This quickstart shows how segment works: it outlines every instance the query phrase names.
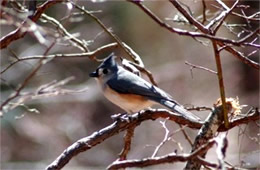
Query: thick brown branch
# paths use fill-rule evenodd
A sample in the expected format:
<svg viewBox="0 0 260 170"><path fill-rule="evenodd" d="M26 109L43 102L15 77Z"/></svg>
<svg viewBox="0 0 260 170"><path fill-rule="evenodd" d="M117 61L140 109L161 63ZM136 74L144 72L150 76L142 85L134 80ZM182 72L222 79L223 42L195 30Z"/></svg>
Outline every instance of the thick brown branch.
<svg viewBox="0 0 260 170"><path fill-rule="evenodd" d="M144 112L135 114L133 115L129 115L129 120L120 120L103 129L99 131L94 133L88 137L81 139L69 147L52 163L47 167L48 170L55 169L60 169L66 165L73 157L81 152L88 150L112 136L118 134L118 133L126 130L131 127L139 125L141 123L146 120L154 120L160 117L163 118L168 118L169 116L169 120L172 120L180 124L186 125L187 126L191 128L199 128L202 124L202 122L192 122L182 117L182 116L164 109L159 109L157 110L148 110Z"/></svg>
<svg viewBox="0 0 260 170"><path fill-rule="evenodd" d="M218 107L214 108L214 109L211 114L210 114L201 128L198 135L196 137L194 143L193 143L191 152L193 152L203 145L207 143L208 141L214 137L220 125L222 124L223 120L223 110L221 105ZM201 165L201 163L196 161L196 159L192 159L187 162L185 169L189 170L190 169L200 169ZM198 155L203 158L205 157L206 153L204 153L202 154Z"/></svg>
<svg viewBox="0 0 260 170"><path fill-rule="evenodd" d="M110 137L115 135L121 132L126 130L134 125L138 126L140 124L144 121L149 120L155 120L159 118L166 118L179 124L187 126L191 128L198 129L205 123L203 122L193 122L184 118L177 114L164 109L153 109L151 110L147 110L143 112L134 114L129 116L129 120L115 122L109 126L97 132L95 132L91 135L80 140L76 142L69 147L52 163L46 169L60 169L66 165L73 157L80 153L90 149L96 145L102 142ZM230 125L229 128L225 128L222 124L220 131L226 131L238 125L247 123L251 121L255 121L260 119L259 113L254 112L245 117L237 119L233 121L230 121Z"/></svg>

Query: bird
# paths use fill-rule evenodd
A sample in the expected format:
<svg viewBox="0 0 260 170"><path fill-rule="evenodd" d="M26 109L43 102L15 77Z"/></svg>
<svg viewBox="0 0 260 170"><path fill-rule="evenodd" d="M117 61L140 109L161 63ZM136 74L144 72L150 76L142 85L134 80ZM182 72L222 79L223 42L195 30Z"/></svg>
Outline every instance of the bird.
<svg viewBox="0 0 260 170"><path fill-rule="evenodd" d="M97 67L95 71L89 74L90 77L94 77L101 88L104 95L107 99L124 110L129 114L132 114L151 107L156 104L159 104L164 106L190 120L197 121L201 119L185 109L182 105L177 102L168 94L164 91L158 87L150 83L136 74L133 73L121 66L116 62L116 57L114 53L112 53L107 57L105 58L101 64Z"/></svg>

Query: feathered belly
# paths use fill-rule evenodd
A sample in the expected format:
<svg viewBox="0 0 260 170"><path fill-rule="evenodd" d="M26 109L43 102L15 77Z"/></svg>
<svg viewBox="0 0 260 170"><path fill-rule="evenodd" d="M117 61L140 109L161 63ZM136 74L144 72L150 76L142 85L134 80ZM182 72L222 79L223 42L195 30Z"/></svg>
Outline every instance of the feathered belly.
<svg viewBox="0 0 260 170"><path fill-rule="evenodd" d="M129 113L134 113L140 111L140 110L148 108L154 104L154 102L148 100L141 96L133 94L124 94L118 93L113 90L109 87L108 86L104 88L103 89L105 97L113 103L117 105L124 110Z"/></svg>

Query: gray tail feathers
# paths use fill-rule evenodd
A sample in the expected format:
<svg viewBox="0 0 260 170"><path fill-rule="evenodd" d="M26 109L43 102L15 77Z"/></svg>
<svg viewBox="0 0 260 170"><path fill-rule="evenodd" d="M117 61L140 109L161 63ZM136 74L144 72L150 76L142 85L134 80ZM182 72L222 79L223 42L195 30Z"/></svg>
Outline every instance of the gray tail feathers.
<svg viewBox="0 0 260 170"><path fill-rule="evenodd" d="M179 113L180 114L185 118L193 121L200 121L201 119L193 114L187 110L182 106L176 102L174 101L164 100L164 99L160 101L160 105L161 104L175 112Z"/></svg>

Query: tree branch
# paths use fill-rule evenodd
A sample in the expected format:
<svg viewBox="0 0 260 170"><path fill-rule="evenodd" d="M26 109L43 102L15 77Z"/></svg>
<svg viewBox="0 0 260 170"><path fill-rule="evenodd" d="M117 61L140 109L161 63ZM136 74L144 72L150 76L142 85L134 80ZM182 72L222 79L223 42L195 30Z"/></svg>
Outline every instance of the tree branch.
<svg viewBox="0 0 260 170"><path fill-rule="evenodd" d="M129 54L129 57L133 59L137 64L142 65L143 65L142 61L140 64L140 58L138 59L136 59L136 56L132 54L130 50L127 48L126 47L122 41L111 31L94 15L78 5L71 1L70 1L74 6L75 7L96 21L107 34L118 43L119 47L121 47L123 51L125 51L128 56Z"/></svg>
<svg viewBox="0 0 260 170"><path fill-rule="evenodd" d="M206 13L206 7L207 9L205 0L202 0L202 4L203 12L202 10L203 15L202 13L203 17L202 22L203 25L207 20Z"/></svg>
<svg viewBox="0 0 260 170"><path fill-rule="evenodd" d="M165 23L144 5L140 1L128 0L136 5L142 10L152 19L158 24L162 27L173 33L176 33L180 35L189 36L194 38L195 37L208 38L206 39L215 40L219 46L225 46L226 44L230 44L238 46L249 45L248 43L240 43L241 40L236 41L234 40L226 40L225 38L221 38L207 34L210 31L205 31L204 29L200 30L204 33L192 32L191 32L184 30L182 30L177 28L173 28L169 25L166 23ZM239 52L231 47L228 47L224 49L226 50L232 54L241 61L246 64L256 69L258 69L260 68L260 64L256 62L251 60L246 57L240 52ZM188 21L193 22L198 22L193 18L191 18L191 16L187 14L182 13L186 18ZM260 48L260 45L254 45L250 44L251 46L256 48ZM199 27L196 28L200 28L200 27L198 23L195 24ZM260 31L258 29L257 31L258 35ZM174 2L175 2L175 5L177 1L171 1Z"/></svg>
<svg viewBox="0 0 260 170"><path fill-rule="evenodd" d="M12 94L1 104L0 109L0 117L4 115L2 114L7 111L8 111L8 107L4 107L9 104L10 100L11 101L20 95L20 93L32 78L39 70L42 66L43 65L45 64L44 58L42 59L38 62L38 64L35 68L25 79L18 87L13 94ZM46 55L55 44L57 42L54 42L45 50L44 55Z"/></svg>
<svg viewBox="0 0 260 170"><path fill-rule="evenodd" d="M110 170L114 169L118 169L130 167L144 167L166 163L182 162L186 162L187 161L195 158L199 155L203 154L203 153L207 152L207 150L211 148L215 142L216 141L213 140L209 141L204 145L203 145L195 151L190 154L177 155L174 153L169 154L164 156L159 157L147 158L139 160L131 160L119 161L114 163L108 166L110 167L106 168Z"/></svg>
<svg viewBox="0 0 260 170"><path fill-rule="evenodd" d="M124 131L131 127L140 125L143 121L150 120L155 120L159 118L166 118L179 124L184 125L191 128L197 129L201 128L204 122L196 122L186 119L180 115L169 111L164 109L153 109L130 115L128 115L130 119L126 120L119 120L104 128L97 132L95 132L91 135L87 137L81 139L76 142L70 146L54 161L45 169L52 170L60 169L63 167L75 156L80 153L88 150L112 136L116 135L120 132ZM231 120L229 128L225 128L225 126L221 125L219 131L226 131L238 125L247 123L253 121L259 120L260 118L259 112L254 110L248 115L242 118Z"/></svg>
<svg viewBox="0 0 260 170"><path fill-rule="evenodd" d="M134 125L130 127L126 130L126 133L124 137L124 147L120 154L119 155L119 161L126 160L128 152L129 152L131 148L131 143L133 135L134 137L134 132L136 125Z"/></svg>
<svg viewBox="0 0 260 170"><path fill-rule="evenodd" d="M208 117L203 125L200 130L198 135L197 135L193 144L192 147L191 153L198 149L201 146L205 144L211 139L213 138L217 131L220 125L222 124L223 120L223 110L221 105L217 107L216 107ZM190 159L187 163L185 169L189 170L190 169L200 169L201 165L201 163L196 161L196 159ZM206 153L202 153L202 154L198 155L203 158L205 157Z"/></svg>
<svg viewBox="0 0 260 170"><path fill-rule="evenodd" d="M242 124L246 124L253 121L259 121L260 119L260 114L258 108L257 108L250 110L250 112L246 115L245 115L240 118L234 118L230 121L229 122L229 126L230 127L226 128L224 124L220 125L219 129L218 130L219 132L223 132L228 130L229 129L231 129Z"/></svg>
<svg viewBox="0 0 260 170"><path fill-rule="evenodd" d="M27 23L26 20L25 20L20 27L13 31L8 34L0 39L0 49L6 48L8 45L14 41L24 37L27 32L22 29ZM40 6L39 6L34 14L30 16L31 21L36 22L40 17L43 12L50 7L55 4L58 3L62 2L64 0L49 0L45 2ZM27 20L29 19L28 17Z"/></svg>
<svg viewBox="0 0 260 170"><path fill-rule="evenodd" d="M85 52L88 52L89 50L85 43L79 39L72 35L65 29L61 23L54 18L49 16L45 14L41 14L43 15L41 17L52 24L56 26L59 31L60 33L61 31L62 36L66 36L68 40L72 42L73 46L75 46L81 50Z"/></svg>
<svg viewBox="0 0 260 170"><path fill-rule="evenodd" d="M218 71L217 73L219 85L220 93L223 109L224 119L225 125L227 128L229 124L228 119L228 113L226 103L225 90L223 77L221 61L220 57L220 53L218 49L217 45L215 41L212 41L214 52L215 57L216 65Z"/></svg>
<svg viewBox="0 0 260 170"><path fill-rule="evenodd" d="M186 61L185 60L185 64L191 66L190 68L192 72L193 67L194 68L195 68L207 71L208 72L215 74L217 74L217 72L208 68L201 66L196 65L188 62Z"/></svg>
<svg viewBox="0 0 260 170"><path fill-rule="evenodd" d="M191 24L195 26L200 30L205 33L209 33L209 31L204 25L199 22L188 13L181 5L178 1L179 0L169 0L175 7Z"/></svg>
<svg viewBox="0 0 260 170"><path fill-rule="evenodd" d="M57 58L55 59L72 58L82 58L87 57L91 59L92 60L96 60L96 56L97 56L102 53L106 51L108 51L114 49L118 47L118 44L116 43L109 43L111 44L104 45L100 47L95 50L90 52L80 53L63 54L59 54L43 55L39 55L29 56L17 58L18 59L12 62L1 71L0 74L2 74L6 71L12 66L17 63L21 61L30 60L48 59L52 59Z"/></svg>
<svg viewBox="0 0 260 170"><path fill-rule="evenodd" d="M220 4L221 4L224 9L224 11L218 16L214 19L212 20L211 21L206 27L208 29L212 31L210 31L214 36L226 18L232 11L236 6L238 4L239 0L236 0L236 1L232 6L231 8L227 7L222 1L218 0L215 0ZM213 30L212 27L216 24L215 28Z"/></svg>

